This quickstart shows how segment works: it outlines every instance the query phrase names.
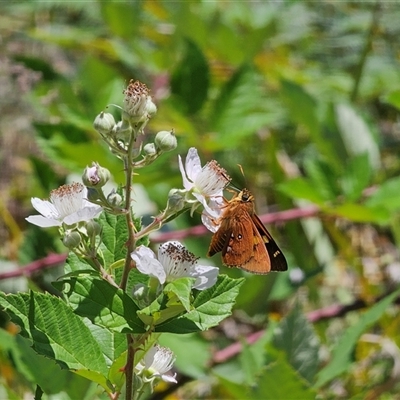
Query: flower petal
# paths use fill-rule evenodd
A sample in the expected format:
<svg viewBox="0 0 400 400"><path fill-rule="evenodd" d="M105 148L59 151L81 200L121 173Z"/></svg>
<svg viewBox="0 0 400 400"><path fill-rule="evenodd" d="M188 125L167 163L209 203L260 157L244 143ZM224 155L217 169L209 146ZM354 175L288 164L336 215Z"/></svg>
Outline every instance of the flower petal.
<svg viewBox="0 0 400 400"><path fill-rule="evenodd" d="M193 269L190 275L196 278L196 282L193 286L194 289L203 290L212 287L216 283L219 272L219 268L211 266L196 265Z"/></svg>
<svg viewBox="0 0 400 400"><path fill-rule="evenodd" d="M187 177L184 167L183 168L183 163L180 155L178 155L178 159L179 167L182 177L183 185L186 190L190 190L193 186L193 183L190 182Z"/></svg>
<svg viewBox="0 0 400 400"><path fill-rule="evenodd" d="M102 207L100 206L89 203L91 205L88 205L74 213L67 216L63 219L63 222L68 225L72 225L79 222L84 221L88 221L98 216L102 211Z"/></svg>
<svg viewBox="0 0 400 400"><path fill-rule="evenodd" d="M51 219L55 219L59 218L59 214L56 209L54 205L50 202L46 200L42 200L38 198L35 197L31 199L32 206L41 214L45 217Z"/></svg>
<svg viewBox="0 0 400 400"><path fill-rule="evenodd" d="M160 284L164 284L166 279L166 274L164 269L161 263L155 258L155 254L148 248L142 245L138 247L135 251L131 253L131 258L136 262L136 266L139 271L144 274L159 279Z"/></svg>
<svg viewBox="0 0 400 400"><path fill-rule="evenodd" d="M47 218L41 215L32 215L34 216L29 216L25 219L29 222L33 224L43 228L56 226L60 226L61 224L60 220Z"/></svg>
<svg viewBox="0 0 400 400"><path fill-rule="evenodd" d="M164 382L171 383L177 383L176 376L177 375L176 372L173 376L165 374L162 375L161 378Z"/></svg>
<svg viewBox="0 0 400 400"><path fill-rule="evenodd" d="M200 158L199 159L198 153L196 148L192 147L188 151L185 162L185 166L187 177L193 182L194 182L196 178L201 171L202 170Z"/></svg>

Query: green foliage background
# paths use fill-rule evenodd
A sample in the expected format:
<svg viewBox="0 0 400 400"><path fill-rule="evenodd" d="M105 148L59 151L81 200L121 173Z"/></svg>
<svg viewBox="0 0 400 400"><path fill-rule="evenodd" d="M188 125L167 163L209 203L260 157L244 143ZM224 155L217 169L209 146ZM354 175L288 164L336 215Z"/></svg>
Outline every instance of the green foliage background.
<svg viewBox="0 0 400 400"><path fill-rule="evenodd" d="M189 147L196 146L204 162L215 158L232 176L237 187L246 186L256 195L259 215L271 211L295 209L294 219L270 228L289 261L289 273L254 276L235 270L223 271L234 277L245 276L234 316L217 330L184 336L162 335L160 340L176 352L180 383L176 398L288 399L341 398L393 399L399 389L396 365L400 362L400 320L396 303L400 278L399 249L400 172L398 111L400 107L399 36L400 3L394 2L343 2L129 1L57 2L25 1L3 4L0 20L2 65L1 76L0 217L0 274L53 252L65 252L55 234L25 225L24 218L31 213L29 197L43 197L94 160L111 170L117 183L122 181L121 166L108 152L92 127L93 118L108 104L121 102L124 85L132 78L145 82L151 89L159 110L148 126L146 141L152 139L157 131L173 128L178 138L178 151L165 155L137 177L158 209L163 209L169 188L182 186L176 155L185 155ZM15 336L4 314L0 316L6 329L0 331L0 397L17 398L25 391L33 391L38 383L47 395L63 392L68 399L102 397L101 390L79 376L69 374L35 355L21 336ZM61 274L54 268L27 278L0 281L2 291L52 290L50 283ZM210 236L184 241L191 251L205 257ZM212 351L222 354L231 343L242 343L242 350L234 356L218 359ZM186 228L200 221L183 214L169 229ZM317 205L320 211L314 218L303 218L298 208ZM243 338L253 332L261 332L259 340L248 346ZM38 364L51 374L51 380L36 376ZM335 311L335 305L349 305L347 312ZM246 171L243 178L237 163Z"/></svg>

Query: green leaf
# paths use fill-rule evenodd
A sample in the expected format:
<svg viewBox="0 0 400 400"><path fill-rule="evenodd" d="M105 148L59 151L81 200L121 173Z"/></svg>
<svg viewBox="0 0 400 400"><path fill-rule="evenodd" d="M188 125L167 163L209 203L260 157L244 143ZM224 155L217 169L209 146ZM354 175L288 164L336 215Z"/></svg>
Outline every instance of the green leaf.
<svg viewBox="0 0 400 400"><path fill-rule="evenodd" d="M397 89L391 92L386 96L384 98L385 101L395 107L399 110L400 110L400 89Z"/></svg>
<svg viewBox="0 0 400 400"><path fill-rule="evenodd" d="M164 289L163 292L168 295L169 302L174 301L174 297L182 304L186 311L190 312L191 308L191 302L190 304L191 297L191 293L192 287L195 281L195 278L181 278L167 284Z"/></svg>
<svg viewBox="0 0 400 400"><path fill-rule="evenodd" d="M74 274L84 273L91 270L92 271L98 275L98 272L93 269L85 260L79 258L75 253L71 252L70 252L66 261L64 268L64 270L67 275Z"/></svg>
<svg viewBox="0 0 400 400"><path fill-rule="evenodd" d="M109 391L106 380L107 368L103 355L98 344L89 330L78 316L59 298L46 294L31 292L27 293L12 294L6 295L0 292L0 304L8 313L12 321L21 327L21 335L31 340L33 349L38 353L56 361L61 367L71 369L76 373L100 384L105 390Z"/></svg>
<svg viewBox="0 0 400 400"><path fill-rule="evenodd" d="M15 342L15 346L11 351L13 361L16 365L18 371L24 371L24 376L35 385L39 385L45 394L56 394L62 391L71 391L72 387L76 398L84 398L89 385L91 381L82 378L68 370L62 369L52 360L36 353L30 345L29 341L20 335L13 336Z"/></svg>
<svg viewBox="0 0 400 400"><path fill-rule="evenodd" d="M400 288L377 303L362 314L358 321L347 329L335 345L332 351L332 358L328 365L321 370L317 375L316 387L321 387L333 379L334 379L349 369L352 363L352 354L360 336L369 328L377 322L384 314L390 305L400 294Z"/></svg>
<svg viewBox="0 0 400 400"><path fill-rule="evenodd" d="M143 333L145 330L142 322L137 315L138 308L130 296L129 296L122 290L110 284L102 279L90 278L86 276L66 278L56 283L56 287L67 295L68 301L75 313L83 317L86 317L95 324L120 333Z"/></svg>
<svg viewBox="0 0 400 400"><path fill-rule="evenodd" d="M306 126L312 134L319 130L319 122L317 116L317 103L315 99L302 88L302 87L295 83L287 80L281 80L281 89L280 93L282 96L285 103L288 108L290 117L293 121Z"/></svg>
<svg viewBox="0 0 400 400"><path fill-rule="evenodd" d="M382 207L392 212L396 211L400 209L400 177L396 177L388 180L382 183L371 195L366 201L365 204L370 207L382 208Z"/></svg>
<svg viewBox="0 0 400 400"><path fill-rule="evenodd" d="M156 326L156 332L188 333L207 330L211 327L218 325L221 321L230 315L241 285L242 285L245 279L233 279L224 275L220 275L216 284L212 287L203 291L198 291L192 304L193 308L191 311L163 324Z"/></svg>
<svg viewBox="0 0 400 400"><path fill-rule="evenodd" d="M218 132L218 139L216 136L214 146L220 146L224 149L235 147L245 138L249 138L262 128L276 124L277 120L281 119L279 108L274 104L272 99L268 98L263 88L264 84L264 79L255 68L245 65L238 70L224 86L221 91L220 96L216 98L212 108L211 121L211 125L210 129L214 132Z"/></svg>
<svg viewBox="0 0 400 400"><path fill-rule="evenodd" d="M160 337L159 341L160 345L170 348L176 356L176 361L174 365L180 370L185 372L185 374L196 379L199 379L207 375L209 368L211 346L210 342L207 341L198 334L174 335L176 334L163 333Z"/></svg>
<svg viewBox="0 0 400 400"><path fill-rule="evenodd" d="M186 38L185 45L185 53L183 58L173 72L171 78L171 91L180 101L180 103L187 113L194 114L200 110L207 97L209 82L209 71L208 62L200 48L192 41Z"/></svg>
<svg viewBox="0 0 400 400"><path fill-rule="evenodd" d="M343 217L348 219L354 222L362 222L385 223L389 221L390 215L388 211L383 208L366 206L364 205L352 203L346 203L326 211L334 215Z"/></svg>
<svg viewBox="0 0 400 400"><path fill-rule="evenodd" d="M307 175L311 182L311 184L319 193L322 198L326 201L330 201L335 200L340 193L338 188L337 181L338 178L333 170L329 164L323 160L318 158L309 158L305 160L304 165Z"/></svg>
<svg viewBox="0 0 400 400"><path fill-rule="evenodd" d="M278 328L276 329L273 342L276 348L284 351L288 361L299 374L311 384L317 371L319 363L318 355L319 351L319 341L312 326L302 312L298 304L293 309L279 324Z"/></svg>
<svg viewBox="0 0 400 400"><path fill-rule="evenodd" d="M346 167L345 172L341 179L341 184L343 191L346 196L347 200L352 201L358 200L361 196L363 191L368 185L371 177L372 171L370 166L368 153L363 153L352 157Z"/></svg>
<svg viewBox="0 0 400 400"><path fill-rule="evenodd" d="M290 197L296 199L305 199L322 206L325 202L324 198L318 189L310 180L303 178L296 178L282 183L277 186L278 190Z"/></svg>
<svg viewBox="0 0 400 400"><path fill-rule="evenodd" d="M246 397L247 400L257 400L261 399L266 400L288 399L305 400L314 400L318 394L308 386L306 382L299 376L282 356L276 361L268 365L265 369L263 374L258 378L258 386L253 390Z"/></svg>
<svg viewBox="0 0 400 400"><path fill-rule="evenodd" d="M125 259L127 250L126 245L128 238L128 233L125 216L121 215L117 216L109 213L103 212L100 216L98 220L102 227L102 243L100 247L102 251L107 267L118 260Z"/></svg>

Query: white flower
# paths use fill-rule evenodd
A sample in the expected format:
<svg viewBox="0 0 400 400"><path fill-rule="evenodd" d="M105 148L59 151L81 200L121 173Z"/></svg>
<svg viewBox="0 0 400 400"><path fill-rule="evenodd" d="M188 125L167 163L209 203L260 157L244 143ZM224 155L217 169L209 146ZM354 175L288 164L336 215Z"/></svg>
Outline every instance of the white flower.
<svg viewBox="0 0 400 400"><path fill-rule="evenodd" d="M142 360L135 367L138 375L142 375L144 382L152 382L155 380L160 379L166 382L173 383L177 383L176 376L176 372L173 376L171 375L165 374L172 369L175 357L171 350L167 348L156 345L147 351Z"/></svg>
<svg viewBox="0 0 400 400"><path fill-rule="evenodd" d="M76 182L71 184L62 186L50 192L50 201L42 200L38 198L32 198L31 202L33 206L41 215L30 216L25 219L29 222L40 227L46 227L61 226L62 224L71 225L83 221L88 221L98 216L103 209L99 206L93 204L86 200L87 190L82 184Z"/></svg>
<svg viewBox="0 0 400 400"><path fill-rule="evenodd" d="M194 196L196 200L188 201L191 202L197 201L200 203L206 208L208 207L207 200L214 198L222 198L224 189L230 181L230 178L222 167L214 160L210 161L202 168L196 148L190 148L185 161L185 168L181 158L179 155L179 166L183 181L183 184L186 191Z"/></svg>
<svg viewBox="0 0 400 400"><path fill-rule="evenodd" d="M153 251L144 246L139 246L131 255L132 259L136 262L136 267L142 273L157 278L161 284L183 277L190 277L197 278L192 288L203 290L213 286L216 282L219 270L217 267L200 265L198 263L198 259L180 243L176 241L169 241L160 246L158 252L158 260Z"/></svg>

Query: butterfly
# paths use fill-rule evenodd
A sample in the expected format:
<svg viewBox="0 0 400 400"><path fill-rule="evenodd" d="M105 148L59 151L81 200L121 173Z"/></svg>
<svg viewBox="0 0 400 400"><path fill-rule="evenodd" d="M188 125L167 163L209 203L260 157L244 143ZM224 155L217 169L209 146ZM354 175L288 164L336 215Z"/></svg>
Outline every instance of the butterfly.
<svg viewBox="0 0 400 400"><path fill-rule="evenodd" d="M224 210L222 215L219 220L219 229L214 233L209 247L208 254L210 257L219 252L222 252L223 263L229 267L237 267L252 273L259 274L266 274L272 271L286 271L288 267L286 259L276 243L255 212L254 201L254 197L248 189L243 189L223 206Z"/></svg>

